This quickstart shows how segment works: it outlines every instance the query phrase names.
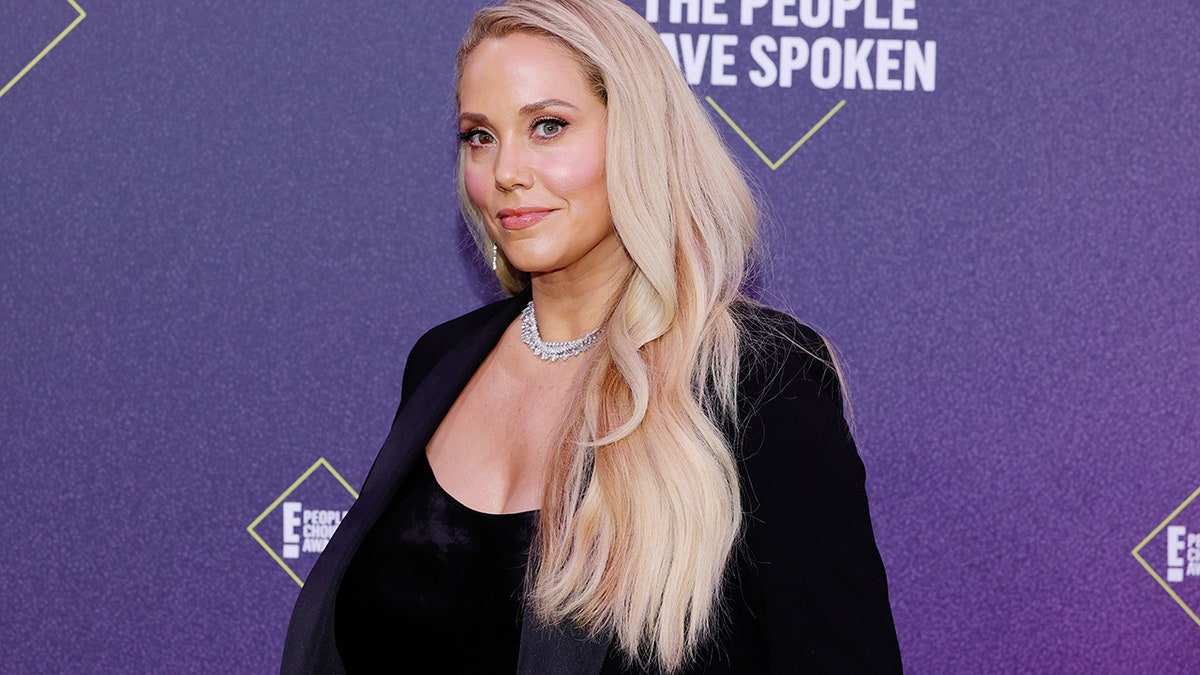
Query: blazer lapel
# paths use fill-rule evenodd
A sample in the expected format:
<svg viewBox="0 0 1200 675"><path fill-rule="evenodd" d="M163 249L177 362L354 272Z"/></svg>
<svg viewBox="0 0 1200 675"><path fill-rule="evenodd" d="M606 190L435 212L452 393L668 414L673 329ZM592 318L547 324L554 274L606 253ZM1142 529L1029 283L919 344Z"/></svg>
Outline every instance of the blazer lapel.
<svg viewBox="0 0 1200 675"><path fill-rule="evenodd" d="M382 489L380 509L389 502L395 489L407 474L420 452L424 452L430 438L468 382L525 304L521 300L525 293L510 300L473 335L466 335L446 353L414 391L397 416L390 432L363 486L364 496L369 490ZM379 514L375 512L369 522L373 525Z"/></svg>
<svg viewBox="0 0 1200 675"><path fill-rule="evenodd" d="M283 672L343 672L334 644L332 614L341 578L366 534L376 522L462 390L529 299L528 290L507 302L473 334L464 335L439 361L403 404L354 504L310 574L297 605L287 643L296 645L297 653L285 652ZM572 625L546 626L535 620L527 609L522 628L518 672L523 675L595 675L600 672L611 641L611 634L592 639ZM313 640L304 636L320 635L318 648L309 649Z"/></svg>
<svg viewBox="0 0 1200 675"><path fill-rule="evenodd" d="M310 572L298 598L289 627L281 673L344 673L336 648L333 621L337 594L342 578L362 541L377 521L462 389L524 305L519 296L499 306L496 313L471 334L464 334L435 365L402 405L354 504Z"/></svg>

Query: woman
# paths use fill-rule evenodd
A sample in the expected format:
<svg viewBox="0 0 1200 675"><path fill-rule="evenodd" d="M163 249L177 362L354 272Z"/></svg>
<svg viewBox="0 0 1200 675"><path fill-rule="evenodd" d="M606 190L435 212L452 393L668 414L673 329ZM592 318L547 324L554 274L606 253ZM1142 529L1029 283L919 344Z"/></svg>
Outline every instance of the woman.
<svg viewBox="0 0 1200 675"><path fill-rule="evenodd" d="M416 343L406 365L401 404L393 428L354 505L309 576L293 614L283 661L284 672L354 671L585 673L658 672L888 672L901 668L883 570L873 539L859 460L843 418L838 381L822 339L787 316L744 300L741 287L755 237L756 211L749 189L652 28L617 0L514 0L477 14L458 52L460 194L464 213L503 287L513 296L433 329Z"/></svg>

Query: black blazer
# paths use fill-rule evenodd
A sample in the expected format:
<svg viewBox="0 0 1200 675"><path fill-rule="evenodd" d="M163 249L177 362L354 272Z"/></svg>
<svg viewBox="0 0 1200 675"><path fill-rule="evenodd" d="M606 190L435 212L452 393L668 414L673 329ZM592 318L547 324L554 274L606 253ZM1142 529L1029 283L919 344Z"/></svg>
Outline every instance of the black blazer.
<svg viewBox="0 0 1200 675"><path fill-rule="evenodd" d="M694 664L699 672L770 673L825 672L900 672L900 657L888 599L885 572L874 541L864 487L864 470L843 418L837 379L832 370L812 355L827 355L822 338L784 313L745 304L744 343L739 381L739 421L725 430L734 443L742 476L746 527L726 584L724 626L710 639ZM528 300L528 290L517 297L494 303L432 329L415 343L405 367L401 403L388 436L353 505L311 571L298 598L288 630L281 668L282 673L344 673L335 642L334 613L340 582L354 554L465 385ZM605 665L612 637L589 639L569 626L546 628L531 620L523 622L518 672L593 675L612 670L615 658Z"/></svg>

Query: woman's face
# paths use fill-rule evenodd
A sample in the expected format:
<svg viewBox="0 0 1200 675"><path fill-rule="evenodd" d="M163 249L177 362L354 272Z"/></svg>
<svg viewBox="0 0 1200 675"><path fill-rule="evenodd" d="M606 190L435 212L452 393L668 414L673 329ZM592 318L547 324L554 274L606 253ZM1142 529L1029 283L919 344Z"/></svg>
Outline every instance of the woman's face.
<svg viewBox="0 0 1200 675"><path fill-rule="evenodd" d="M466 60L459 84L459 123L463 146L464 176L467 195L483 216L490 234L512 266L532 274L565 273L570 277L599 273L615 256L624 258L624 251L614 231L607 196L605 176L606 109L586 81L578 63L545 38L520 33L482 41Z"/></svg>

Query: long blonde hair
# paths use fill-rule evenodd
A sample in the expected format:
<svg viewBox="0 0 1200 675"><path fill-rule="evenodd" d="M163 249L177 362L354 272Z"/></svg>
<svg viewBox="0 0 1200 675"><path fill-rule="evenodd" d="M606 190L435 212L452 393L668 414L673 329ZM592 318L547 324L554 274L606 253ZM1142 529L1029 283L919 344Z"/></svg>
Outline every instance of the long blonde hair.
<svg viewBox="0 0 1200 675"><path fill-rule="evenodd" d="M683 665L716 623L726 568L741 529L742 513L737 464L720 426L735 416L739 337L732 305L739 298L757 231L758 210L744 178L654 30L636 12L616 0L515 0L477 12L456 56L459 76L470 53L484 40L521 32L547 37L575 58L607 110L606 166L608 199L616 231L635 267L615 302L602 340L585 372L545 490L539 536L532 552L528 591L536 621L571 621L593 632L611 630L629 659L671 671ZM493 252L481 216L465 194L460 163L459 188L461 207L487 257ZM517 293L529 284L529 276L499 259L496 274L508 293Z"/></svg>

